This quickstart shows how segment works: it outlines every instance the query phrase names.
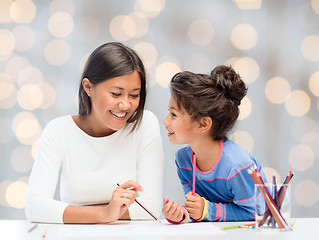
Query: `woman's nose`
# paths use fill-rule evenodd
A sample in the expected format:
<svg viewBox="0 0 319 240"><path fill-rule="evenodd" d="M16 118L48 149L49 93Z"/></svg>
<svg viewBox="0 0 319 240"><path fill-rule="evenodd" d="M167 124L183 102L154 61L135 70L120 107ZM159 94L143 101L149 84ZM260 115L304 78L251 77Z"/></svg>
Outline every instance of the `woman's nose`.
<svg viewBox="0 0 319 240"><path fill-rule="evenodd" d="M120 101L119 106L121 110L126 110L130 108L131 106L131 104L129 100L130 99L124 98Z"/></svg>

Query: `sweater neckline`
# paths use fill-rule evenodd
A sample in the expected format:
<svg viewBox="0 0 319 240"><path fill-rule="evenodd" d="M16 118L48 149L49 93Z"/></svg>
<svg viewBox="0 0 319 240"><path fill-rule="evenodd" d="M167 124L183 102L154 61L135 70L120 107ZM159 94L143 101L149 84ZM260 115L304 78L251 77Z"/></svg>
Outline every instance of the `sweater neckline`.
<svg viewBox="0 0 319 240"><path fill-rule="evenodd" d="M220 145L220 150L219 154L218 159L215 164L212 168L213 169L211 169L207 171L201 171L196 164L195 166L193 165L193 170L194 168L195 167L196 167L196 169L199 173L203 174L207 174L213 171L219 162L221 158L223 151L223 141L221 140L219 141ZM194 154L193 150L191 150L191 159L192 165L193 163L193 159L192 161Z"/></svg>

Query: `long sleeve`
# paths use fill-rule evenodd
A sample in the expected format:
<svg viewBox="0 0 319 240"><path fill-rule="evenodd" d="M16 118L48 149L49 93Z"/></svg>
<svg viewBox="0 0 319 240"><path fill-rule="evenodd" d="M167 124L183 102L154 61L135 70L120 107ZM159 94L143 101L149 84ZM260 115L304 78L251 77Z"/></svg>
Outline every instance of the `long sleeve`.
<svg viewBox="0 0 319 240"><path fill-rule="evenodd" d="M154 114L149 113L145 123L140 131L142 132L140 140L140 146L138 154L138 164L137 168L138 182L144 189L144 191L139 193L137 199L140 203L156 216L159 217L161 213L163 193L163 181L164 161L164 157L162 143L158 121ZM152 217L136 203L130 206L129 211L131 219L152 219Z"/></svg>
<svg viewBox="0 0 319 240"><path fill-rule="evenodd" d="M26 216L28 220L35 222L58 223L64 222L62 218L64 210L69 204L53 199L59 176L61 165L61 158L56 140L51 134L51 125L45 128L39 142L38 149L34 165L29 179L25 210Z"/></svg>
<svg viewBox="0 0 319 240"><path fill-rule="evenodd" d="M221 142L221 155L215 166L212 170L205 172L200 171L197 166L192 165L191 156L191 148L188 146L179 150L176 154L176 160L177 172L181 182L185 194L192 190L193 180L193 169L195 167L196 171L195 192L205 199L205 209L208 211L203 213L203 221L246 221L254 219L255 209L255 185L253 180L247 171L249 168L256 165L261 176L265 182L267 181L259 163L256 159L231 141ZM257 206L259 211L263 211L266 205L257 195L258 202Z"/></svg>

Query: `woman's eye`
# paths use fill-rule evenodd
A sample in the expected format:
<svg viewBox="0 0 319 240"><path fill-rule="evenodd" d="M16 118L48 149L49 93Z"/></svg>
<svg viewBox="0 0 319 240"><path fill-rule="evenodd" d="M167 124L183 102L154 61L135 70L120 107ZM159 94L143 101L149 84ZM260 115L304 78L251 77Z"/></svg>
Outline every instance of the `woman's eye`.
<svg viewBox="0 0 319 240"><path fill-rule="evenodd" d="M130 96L133 98L138 98L139 96L139 94L131 94Z"/></svg>
<svg viewBox="0 0 319 240"><path fill-rule="evenodd" d="M112 96L117 97L118 97L122 94L118 93L111 92Z"/></svg>

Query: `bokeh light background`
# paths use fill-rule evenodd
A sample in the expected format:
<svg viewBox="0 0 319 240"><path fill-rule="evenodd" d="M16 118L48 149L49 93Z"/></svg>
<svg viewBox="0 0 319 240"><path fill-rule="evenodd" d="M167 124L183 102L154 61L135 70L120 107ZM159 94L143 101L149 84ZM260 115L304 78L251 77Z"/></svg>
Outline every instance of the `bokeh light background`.
<svg viewBox="0 0 319 240"><path fill-rule="evenodd" d="M162 123L166 115L170 94L167 86L172 75L181 70L208 73L219 64L230 64L238 71L249 87L248 96L242 101L240 118L229 137L250 152L260 161L268 177L274 174L282 181L290 169L296 174L292 180L292 217L319 217L319 124L319 0L263 0L194 0L190 1L140 0L92 1L76 0L15 0L0 0L0 7L0 176L0 219L25 219L24 204L29 175L32 167L39 137L44 126L53 118L68 114L77 114L77 91L82 68L90 52L103 43L111 41L119 41L135 49L144 61L149 78L147 108L154 112ZM174 152L182 146L171 145L167 139L165 127L161 125L166 160L164 194L183 203L183 195L174 164Z"/></svg>

